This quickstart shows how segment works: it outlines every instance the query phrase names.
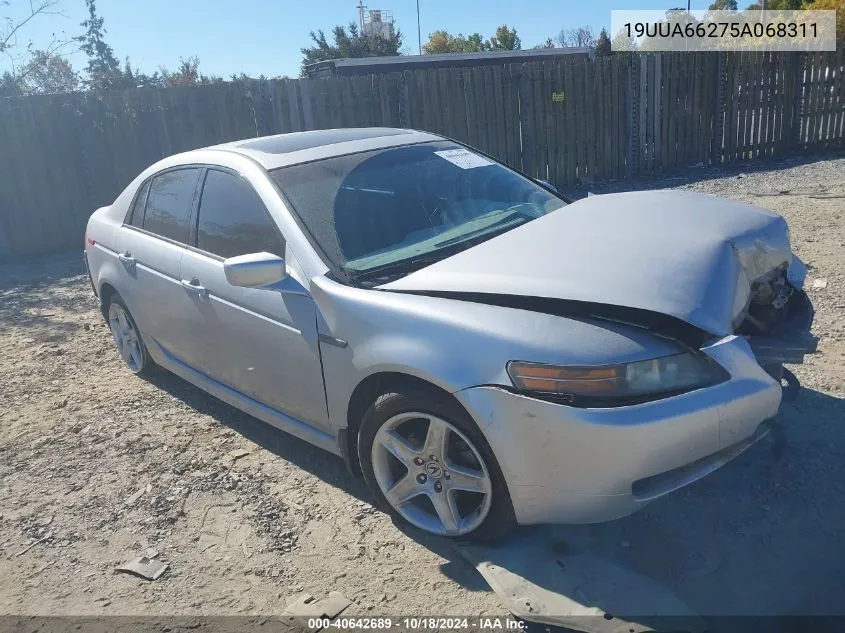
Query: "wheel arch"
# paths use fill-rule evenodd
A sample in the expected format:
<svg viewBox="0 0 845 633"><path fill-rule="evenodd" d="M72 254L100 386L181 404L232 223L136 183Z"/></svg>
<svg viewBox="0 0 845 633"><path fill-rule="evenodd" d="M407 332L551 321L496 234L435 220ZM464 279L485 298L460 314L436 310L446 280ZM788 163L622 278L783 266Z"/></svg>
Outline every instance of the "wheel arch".
<svg viewBox="0 0 845 633"><path fill-rule="evenodd" d="M372 374L360 381L353 391L347 406L347 427L339 432L339 442L340 448L349 469L356 476L362 475L358 455L358 434L363 417L368 408L382 395L401 388L411 386L428 390L433 394L447 398L466 411L465 407L447 390L430 381L410 374L394 371L385 371Z"/></svg>
<svg viewBox="0 0 845 633"><path fill-rule="evenodd" d="M107 320L108 307L111 299L118 292L113 285L107 281L101 283L99 290L100 308L103 315Z"/></svg>
<svg viewBox="0 0 845 633"><path fill-rule="evenodd" d="M123 295L121 291L122 285L120 281L123 273L121 265L117 259L116 253L98 244L87 250L87 255L90 277L100 302L101 312L106 316L110 299L115 294Z"/></svg>

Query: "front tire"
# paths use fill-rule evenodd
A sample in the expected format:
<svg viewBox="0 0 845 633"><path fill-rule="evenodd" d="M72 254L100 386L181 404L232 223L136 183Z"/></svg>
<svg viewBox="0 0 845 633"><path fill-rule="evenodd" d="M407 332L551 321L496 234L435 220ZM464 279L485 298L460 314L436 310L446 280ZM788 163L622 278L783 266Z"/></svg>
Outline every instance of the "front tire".
<svg viewBox="0 0 845 633"><path fill-rule="evenodd" d="M106 313L106 317L116 349L127 366L135 375L147 374L153 366L153 362L143 341L140 332L125 303L118 293L114 293L110 298Z"/></svg>
<svg viewBox="0 0 845 633"><path fill-rule="evenodd" d="M466 411L447 396L433 389L410 385L378 397L364 415L358 437L358 455L364 477L379 506L393 516L432 534L450 537L468 537L478 540L498 539L516 526L513 508L501 470L485 438Z"/></svg>

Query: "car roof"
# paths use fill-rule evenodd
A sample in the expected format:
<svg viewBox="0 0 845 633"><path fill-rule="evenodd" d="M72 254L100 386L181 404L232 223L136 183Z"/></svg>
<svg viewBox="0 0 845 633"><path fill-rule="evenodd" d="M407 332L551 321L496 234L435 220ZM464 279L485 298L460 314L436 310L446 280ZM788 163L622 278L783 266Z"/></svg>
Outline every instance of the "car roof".
<svg viewBox="0 0 845 633"><path fill-rule="evenodd" d="M345 128L305 131L246 139L203 148L209 150L221 150L237 153L251 158L268 170L331 157L360 152L423 142L443 140L442 137L422 131L396 128L372 127L370 128ZM183 155L187 160L190 156L191 151Z"/></svg>

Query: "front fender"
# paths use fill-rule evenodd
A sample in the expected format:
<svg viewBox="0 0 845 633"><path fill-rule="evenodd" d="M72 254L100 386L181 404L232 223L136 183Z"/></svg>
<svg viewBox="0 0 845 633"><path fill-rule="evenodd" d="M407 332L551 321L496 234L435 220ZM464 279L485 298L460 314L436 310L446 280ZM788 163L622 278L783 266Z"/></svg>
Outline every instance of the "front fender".
<svg viewBox="0 0 845 633"><path fill-rule="evenodd" d="M602 364L639 360L680 351L678 345L631 326L584 319L567 318L525 310L442 298L344 286L325 277L314 277L310 283L311 292L319 311L318 328L321 335L321 352L331 424L336 428L345 428L349 401L356 387L369 376L384 372L406 374L429 382L451 393L479 385L512 386L505 368L509 360L527 360L544 363L581 364Z"/></svg>

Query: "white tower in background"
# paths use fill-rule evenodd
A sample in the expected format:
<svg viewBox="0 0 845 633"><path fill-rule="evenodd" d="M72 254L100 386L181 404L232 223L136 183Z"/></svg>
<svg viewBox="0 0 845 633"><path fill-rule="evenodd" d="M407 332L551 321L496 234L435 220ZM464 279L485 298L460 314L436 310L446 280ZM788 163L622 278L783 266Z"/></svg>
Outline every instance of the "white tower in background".
<svg viewBox="0 0 845 633"><path fill-rule="evenodd" d="M362 0L360 0L357 6L359 14L359 32L363 33L364 25L364 16L365 6Z"/></svg>
<svg viewBox="0 0 845 633"><path fill-rule="evenodd" d="M394 32L394 23L392 11L388 10L376 9L365 10L366 8L362 0L360 0L357 6L359 14L359 27L362 35L375 35L387 38L393 37Z"/></svg>

